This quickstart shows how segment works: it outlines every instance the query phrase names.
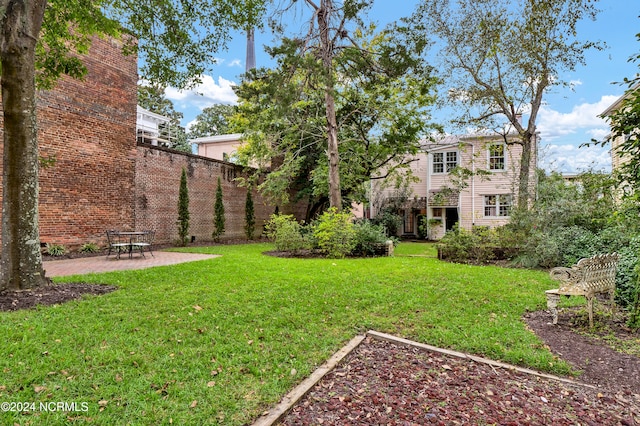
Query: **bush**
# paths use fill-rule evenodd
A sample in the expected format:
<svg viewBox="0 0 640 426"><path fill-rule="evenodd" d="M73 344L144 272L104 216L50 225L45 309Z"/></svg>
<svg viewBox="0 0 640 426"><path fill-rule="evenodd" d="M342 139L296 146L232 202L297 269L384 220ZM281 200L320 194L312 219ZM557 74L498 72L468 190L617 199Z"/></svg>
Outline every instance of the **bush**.
<svg viewBox="0 0 640 426"><path fill-rule="evenodd" d="M456 225L453 230L447 232L438 245L441 257L453 262L464 263L470 262L477 263L485 263L495 258L495 253L498 246L498 237L496 231L487 227L473 227L471 232L461 228Z"/></svg>
<svg viewBox="0 0 640 426"><path fill-rule="evenodd" d="M59 244L53 244L47 243L46 248L46 253L52 256L62 256L66 253L66 249L63 245Z"/></svg>
<svg viewBox="0 0 640 426"><path fill-rule="evenodd" d="M302 227L297 221L293 215L273 214L265 226L265 235L274 242L276 250L281 251L289 251L296 252L305 248L308 248L308 244L302 234Z"/></svg>
<svg viewBox="0 0 640 426"><path fill-rule="evenodd" d="M79 250L82 253L96 253L100 251L100 249L98 245L94 243L84 243Z"/></svg>
<svg viewBox="0 0 640 426"><path fill-rule="evenodd" d="M364 221L358 222L354 225L355 237L354 235L355 243L352 254L360 256L369 256L378 255L380 252L380 247L383 247L388 239L385 232L384 226L380 225L376 225L365 219Z"/></svg>
<svg viewBox="0 0 640 426"><path fill-rule="evenodd" d="M387 236L394 236L398 234L398 231L402 225L404 219L393 210L388 208L381 211L376 217L372 219L372 223L376 225L381 225L384 227Z"/></svg>
<svg viewBox="0 0 640 426"><path fill-rule="evenodd" d="M322 214L313 227L313 234L317 241L319 249L331 258L342 258L351 253L355 247L356 242L355 237L356 233L351 218L351 214L346 212L339 212L334 208L330 208Z"/></svg>

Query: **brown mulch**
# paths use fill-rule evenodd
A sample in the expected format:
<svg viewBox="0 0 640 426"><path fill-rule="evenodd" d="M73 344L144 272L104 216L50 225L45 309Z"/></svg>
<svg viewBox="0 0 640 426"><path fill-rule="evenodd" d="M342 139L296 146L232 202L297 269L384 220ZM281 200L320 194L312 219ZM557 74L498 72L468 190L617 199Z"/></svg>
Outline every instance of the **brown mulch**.
<svg viewBox="0 0 640 426"><path fill-rule="evenodd" d="M504 425L536 424L543 425L640 425L640 358L615 351L604 344L601 339L578 334L575 322L586 321L576 310L563 311L557 326L549 325L550 315L545 311L526 314L524 319L530 329L537 334L554 353L582 372L576 381L592 386L575 385L442 354L368 338L337 367L329 373L281 419L283 425L421 425L497 424ZM609 320L606 329L621 339L639 339L640 335L627 329L620 320Z"/></svg>
<svg viewBox="0 0 640 426"><path fill-rule="evenodd" d="M611 392L574 385L469 360L368 338L337 367L329 373L281 419L281 425L430 425L498 424L503 425L633 425L640 421L640 395L620 390Z"/></svg>
<svg viewBox="0 0 640 426"><path fill-rule="evenodd" d="M602 338L588 337L577 332L585 324L584 312L568 309L561 312L558 326L549 325L550 315L545 311L526 314L524 320L530 329L540 337L553 353L583 372L576 380L596 387L573 386L556 381L463 359L371 339L367 339L336 368L325 376L282 420L285 425L361 425L484 424L631 425L640 424L640 357L615 351L607 346ZM46 286L27 292L0 292L0 311L9 311L63 303L80 298L85 294L101 295L117 289L113 286L73 283ZM603 333L616 335L620 339L640 340L640 334L626 328L621 320L599 317L598 322L607 324Z"/></svg>
<svg viewBox="0 0 640 426"><path fill-rule="evenodd" d="M24 309L30 309L39 305L46 306L55 305L82 298L84 294L93 295L102 295L113 291L118 288L114 286L80 283L68 283L70 284L46 285L33 290L17 291L4 291L0 292L0 311L14 311Z"/></svg>

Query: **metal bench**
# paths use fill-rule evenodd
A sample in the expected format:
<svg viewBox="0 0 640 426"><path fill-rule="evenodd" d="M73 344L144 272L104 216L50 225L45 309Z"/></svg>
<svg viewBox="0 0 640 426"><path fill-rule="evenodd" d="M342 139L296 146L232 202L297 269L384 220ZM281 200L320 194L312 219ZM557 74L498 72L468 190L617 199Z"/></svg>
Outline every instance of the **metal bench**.
<svg viewBox="0 0 640 426"><path fill-rule="evenodd" d="M614 307L615 279L619 257L617 253L599 255L589 258L583 258L575 265L570 268L561 267L553 268L550 272L551 278L562 282L559 288L546 291L547 305L553 316L553 324L557 324L558 316L557 306L561 295L568 296L584 296L587 301L590 327L593 327L593 303L597 294L607 293L609 300L610 308Z"/></svg>

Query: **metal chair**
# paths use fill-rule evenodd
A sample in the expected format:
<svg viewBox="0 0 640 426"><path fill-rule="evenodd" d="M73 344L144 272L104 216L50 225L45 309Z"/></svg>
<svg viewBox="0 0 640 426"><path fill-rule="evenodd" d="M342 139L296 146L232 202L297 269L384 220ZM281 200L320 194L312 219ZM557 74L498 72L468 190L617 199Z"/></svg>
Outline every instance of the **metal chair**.
<svg viewBox="0 0 640 426"><path fill-rule="evenodd" d="M129 241L124 241L121 236L117 230L107 230L106 232L108 244L108 250L107 259L113 250L116 254L116 258L119 259L120 257L120 253L124 251L129 252L131 248Z"/></svg>
<svg viewBox="0 0 640 426"><path fill-rule="evenodd" d="M155 236L155 231L151 230L147 230L140 234L135 236L135 239L131 241L131 251L138 250L144 258L145 257L144 252L145 250L151 254L153 258L152 246Z"/></svg>

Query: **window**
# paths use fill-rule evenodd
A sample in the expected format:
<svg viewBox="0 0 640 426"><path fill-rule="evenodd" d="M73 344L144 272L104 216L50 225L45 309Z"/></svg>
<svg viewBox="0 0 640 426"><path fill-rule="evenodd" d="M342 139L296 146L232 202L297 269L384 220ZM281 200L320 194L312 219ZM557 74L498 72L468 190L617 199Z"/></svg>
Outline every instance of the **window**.
<svg viewBox="0 0 640 426"><path fill-rule="evenodd" d="M505 170L505 144L494 144L489 147L489 170Z"/></svg>
<svg viewBox="0 0 640 426"><path fill-rule="evenodd" d="M511 195L507 194L500 195L488 195L484 196L484 217L508 217L510 213L512 203L512 199Z"/></svg>
<svg viewBox="0 0 640 426"><path fill-rule="evenodd" d="M446 169L447 173L454 169L458 165L457 155L457 151L450 151L445 153L439 152L433 154L433 173L444 173Z"/></svg>

